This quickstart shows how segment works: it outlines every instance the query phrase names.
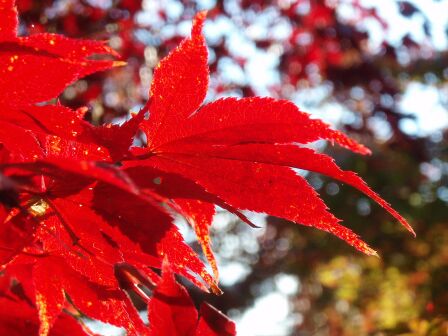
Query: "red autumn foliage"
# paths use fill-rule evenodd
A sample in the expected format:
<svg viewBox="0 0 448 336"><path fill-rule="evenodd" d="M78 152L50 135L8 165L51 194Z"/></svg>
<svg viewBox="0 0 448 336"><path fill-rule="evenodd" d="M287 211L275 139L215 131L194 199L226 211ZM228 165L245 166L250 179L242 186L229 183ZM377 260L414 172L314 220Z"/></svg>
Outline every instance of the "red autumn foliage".
<svg viewBox="0 0 448 336"><path fill-rule="evenodd" d="M204 104L208 86L207 48L201 31L207 13L198 13L190 35L157 66L150 90L150 99L140 112L122 125L93 126L83 119L85 109L72 110L53 100L71 83L89 74L122 65L118 54L102 42L72 39L60 35L41 33L26 37L17 37L17 13L13 0L0 0L0 258L2 275L0 279L1 310L0 329L4 335L78 335L93 334L80 321L82 315L125 328L130 335L235 335L235 324L205 302L198 313L186 290L175 280L174 273L184 277L203 290L219 293L217 268L208 233L217 205L252 225L241 211L246 210L265 213L332 233L365 254L376 255L375 251L331 214L314 189L292 169L297 168L318 172L353 186L374 200L413 233L408 223L354 173L341 170L330 157L303 146L321 139L330 141L359 154L370 154L367 148L302 111L288 101L257 97L240 99L228 98ZM213 272L212 277L197 254L186 244L173 222L175 213L183 216L193 227ZM129 297L130 292L137 294L148 303L149 326L145 325ZM132 141L138 132L146 134L146 143L137 147Z"/></svg>

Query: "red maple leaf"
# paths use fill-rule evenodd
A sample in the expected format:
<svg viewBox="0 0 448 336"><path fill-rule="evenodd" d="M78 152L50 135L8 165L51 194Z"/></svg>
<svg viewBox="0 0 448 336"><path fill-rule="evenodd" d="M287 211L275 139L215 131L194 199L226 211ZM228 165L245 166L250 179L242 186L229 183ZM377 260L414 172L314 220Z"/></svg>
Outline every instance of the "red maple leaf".
<svg viewBox="0 0 448 336"><path fill-rule="evenodd" d="M320 121L313 119L288 101L257 97L241 99L225 98L202 106L208 83L207 52L204 38L201 33L205 12L197 16L193 25L191 37L186 39L159 64L155 71L150 93L150 118L142 122L141 127L147 135L146 149L136 148L132 150L139 161L127 162L126 166L147 166L172 174L177 174L203 187L209 193L221 199L234 210L246 209L276 216L332 233L366 254L377 253L349 229L341 225L339 220L330 213L325 205L305 179L295 173L291 168L298 168L317 172L332 177L357 188L382 206L401 222L409 231L414 232L407 222L353 172L343 171L328 156L300 146L320 139L325 139L362 154L371 153L368 149ZM195 224L201 229L196 229L206 254L209 254L208 222L201 219ZM197 212L205 213L192 203L183 211L191 214L191 218L198 217Z"/></svg>

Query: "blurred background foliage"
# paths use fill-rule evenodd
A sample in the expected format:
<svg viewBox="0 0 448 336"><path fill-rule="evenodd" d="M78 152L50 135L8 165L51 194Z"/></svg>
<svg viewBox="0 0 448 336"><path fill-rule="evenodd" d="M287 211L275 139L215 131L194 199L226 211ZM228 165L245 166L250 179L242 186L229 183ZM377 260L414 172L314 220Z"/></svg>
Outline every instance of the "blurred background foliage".
<svg viewBox="0 0 448 336"><path fill-rule="evenodd" d="M120 122L146 100L154 66L188 33L191 18L197 10L209 9L209 18L205 30L210 50L211 81L209 98L231 95L241 96L266 95L293 100L302 108L343 129L372 149L373 156L360 157L333 147L317 146L330 153L343 168L355 171L410 221L417 233L417 238L411 237L381 209L352 189L312 174L308 174L309 181L319 192L333 212L381 253L379 258L361 255L332 236L269 217L262 229L252 230L225 214L218 215L213 233L214 244L222 269L223 297L205 296L205 298L238 320L240 335L448 335L448 97L448 1L440 0L411 1L391 0L378 1L346 0L211 0L207 1L69 0L18 0L21 16L20 33L31 34L44 31L57 32L76 37L106 39L121 54L128 65L106 73L93 75L69 87L61 98L64 104L77 108L84 105L90 107L87 116L93 123ZM204 300L204 294L195 292L196 300Z"/></svg>

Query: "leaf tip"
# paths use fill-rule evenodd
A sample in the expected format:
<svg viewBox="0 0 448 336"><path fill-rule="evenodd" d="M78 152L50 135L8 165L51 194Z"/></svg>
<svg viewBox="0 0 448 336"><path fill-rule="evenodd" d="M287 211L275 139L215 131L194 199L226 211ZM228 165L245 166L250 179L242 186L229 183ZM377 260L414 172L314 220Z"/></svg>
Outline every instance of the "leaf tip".
<svg viewBox="0 0 448 336"><path fill-rule="evenodd" d="M366 146L350 138L348 138L348 142L344 145L345 144L341 144L344 146L348 149L352 151L361 155L372 155L372 151Z"/></svg>
<svg viewBox="0 0 448 336"><path fill-rule="evenodd" d="M222 295L224 293L219 287L216 283L212 282L210 285L210 290L211 288L212 293L218 296Z"/></svg>
<svg viewBox="0 0 448 336"><path fill-rule="evenodd" d="M401 224L412 234L414 238L416 237L416 233L412 227L408 222L406 219L405 219L400 215L396 216L393 217L396 217Z"/></svg>
<svg viewBox="0 0 448 336"><path fill-rule="evenodd" d="M197 36L202 34L202 31L205 20L207 15L207 11L202 11L197 13L194 19L192 28L191 33L192 36Z"/></svg>
<svg viewBox="0 0 448 336"><path fill-rule="evenodd" d="M363 155L372 155L372 151L367 147L363 145L359 145L361 146L361 149L359 153Z"/></svg>
<svg viewBox="0 0 448 336"><path fill-rule="evenodd" d="M376 250L370 249L370 253L368 253L368 255L373 256L380 259L381 258L380 256Z"/></svg>
<svg viewBox="0 0 448 336"><path fill-rule="evenodd" d="M113 67L117 67L126 66L127 64L127 62L123 61L113 61L112 64Z"/></svg>
<svg viewBox="0 0 448 336"><path fill-rule="evenodd" d="M377 251L372 248L366 243L363 241L361 240L356 243L352 245L361 252L365 254L365 255L378 257L379 259L379 255Z"/></svg>

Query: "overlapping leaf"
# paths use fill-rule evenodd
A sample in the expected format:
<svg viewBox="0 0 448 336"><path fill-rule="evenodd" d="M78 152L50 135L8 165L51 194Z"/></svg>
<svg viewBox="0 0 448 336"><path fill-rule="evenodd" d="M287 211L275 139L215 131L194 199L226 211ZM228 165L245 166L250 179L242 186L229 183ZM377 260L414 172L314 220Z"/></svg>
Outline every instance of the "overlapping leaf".
<svg viewBox="0 0 448 336"><path fill-rule="evenodd" d="M148 310L148 316L150 323L150 335L197 336L227 336L236 335L235 324L218 311L205 303L201 306L200 315L197 311L185 288L181 284L177 283L171 270L168 262L164 262L162 272L162 278L157 287L149 303Z"/></svg>
<svg viewBox="0 0 448 336"><path fill-rule="evenodd" d="M45 336L53 323L61 312L66 300L64 293L69 297L75 306L88 316L111 324L125 328L132 335L142 335L146 334L146 327L140 319L136 310L127 296L122 292L118 290L100 286L90 283L84 279L77 273L72 271L70 267L61 259L48 257L38 261L34 266L33 273L34 284L36 289L36 301L39 312L39 317L41 321L40 334Z"/></svg>
<svg viewBox="0 0 448 336"><path fill-rule="evenodd" d="M40 327L40 323L36 314L35 309L23 301L16 301L5 298L0 298L0 334L14 336L33 335L37 335ZM67 335L80 336L93 335L85 330L83 328L76 319L67 314L63 314L56 320L49 336L65 336Z"/></svg>
<svg viewBox="0 0 448 336"><path fill-rule="evenodd" d="M78 79L97 71L106 70L122 63L111 60L94 60L87 57L96 54L118 56L115 52L103 42L76 40L53 34L38 34L28 37L20 37L16 36L18 20L13 0L3 0L0 4L0 102L4 106L25 106L49 100L58 96L64 88Z"/></svg>

